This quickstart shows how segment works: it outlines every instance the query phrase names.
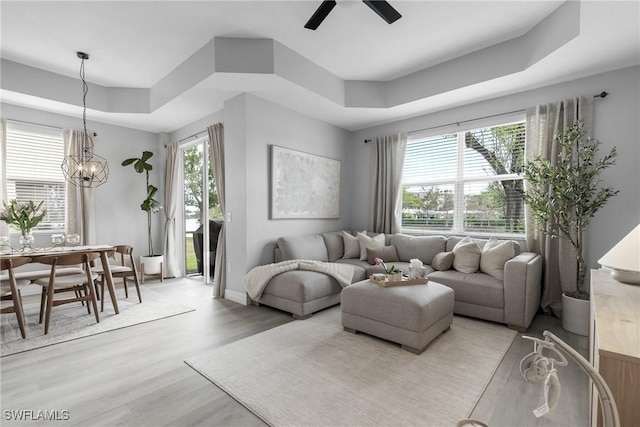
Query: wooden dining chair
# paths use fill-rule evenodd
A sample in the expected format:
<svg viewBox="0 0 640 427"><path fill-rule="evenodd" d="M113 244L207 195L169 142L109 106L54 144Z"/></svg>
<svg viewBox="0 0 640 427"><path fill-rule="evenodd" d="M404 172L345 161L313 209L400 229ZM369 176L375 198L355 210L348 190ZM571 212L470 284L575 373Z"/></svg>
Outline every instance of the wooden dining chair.
<svg viewBox="0 0 640 427"><path fill-rule="evenodd" d="M40 318L40 324L44 316L44 333L48 334L51 317L52 308L59 305L77 302L87 302L87 312L91 313L91 305L93 306L96 322L100 322L97 305L94 283L99 274L92 272L90 263L100 257L100 253L88 252L76 252L78 253L61 254L41 257L37 257L37 262L51 265L51 270L48 278L36 279L35 284L42 286ZM79 274L61 276L57 274L58 266L82 265L84 272ZM60 293L73 293L73 297L61 299L55 299L55 295Z"/></svg>
<svg viewBox="0 0 640 427"><path fill-rule="evenodd" d="M26 331L24 314L21 296L19 287L23 284L29 284L29 280L17 280L13 269L22 265L29 263L32 259L29 257L9 257L0 259L0 272L7 271L7 276L5 280L4 273L0 281L0 300L5 301L12 301L12 305L4 308L0 309L0 313L15 313L17 318L18 323L22 338L26 338Z"/></svg>
<svg viewBox="0 0 640 427"><path fill-rule="evenodd" d="M133 254L133 248L128 245L118 245L113 248L115 248L115 252L118 256L118 264L111 264L110 268L113 278L123 278L125 297L128 298L128 284L127 279L132 278L136 288L138 298L140 303L142 302L138 274ZM104 311L104 292L105 282L104 271L101 264L98 264L93 271L98 273L99 277L95 284L100 284L101 311Z"/></svg>

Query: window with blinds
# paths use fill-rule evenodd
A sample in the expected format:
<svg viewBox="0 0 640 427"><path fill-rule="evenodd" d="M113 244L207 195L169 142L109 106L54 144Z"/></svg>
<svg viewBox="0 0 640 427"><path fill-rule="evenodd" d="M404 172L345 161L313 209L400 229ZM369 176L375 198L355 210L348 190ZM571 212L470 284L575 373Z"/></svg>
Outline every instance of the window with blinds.
<svg viewBox="0 0 640 427"><path fill-rule="evenodd" d="M37 203L44 200L44 205L47 211L45 218L37 225L34 231L63 231L65 227L65 207L66 201L65 182L61 167L64 156L64 142L61 129L27 123L8 120L6 126L6 185L8 200L15 199L21 202L32 200Z"/></svg>
<svg viewBox="0 0 640 427"><path fill-rule="evenodd" d="M404 231L419 231L430 230L457 233L465 232L499 234L524 234L524 208L522 199L525 129L525 123L520 121L495 126L468 130L449 134L410 138L407 145L403 178L402 223Z"/></svg>

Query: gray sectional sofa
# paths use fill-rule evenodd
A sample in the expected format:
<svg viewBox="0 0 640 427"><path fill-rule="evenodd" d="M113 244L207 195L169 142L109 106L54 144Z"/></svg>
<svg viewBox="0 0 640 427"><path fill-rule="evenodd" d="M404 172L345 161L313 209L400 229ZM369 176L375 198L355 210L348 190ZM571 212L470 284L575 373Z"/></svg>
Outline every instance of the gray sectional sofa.
<svg viewBox="0 0 640 427"><path fill-rule="evenodd" d="M506 324L513 329L527 330L538 308L541 290L542 259L540 255L523 250L522 243L511 241L492 241L473 239L473 245L459 236L414 236L403 234L384 235L384 247L370 248L365 252L365 247L375 234L369 233L360 235L360 251L356 254L354 246L354 233L339 231L320 234L278 238L275 254L275 262L299 259L314 260L348 264L354 266L353 283L366 279L372 274L383 272L381 267L373 264L373 255L396 253L398 261L386 261L404 272L408 272L411 259L420 259L424 264L429 280L443 284L453 289L455 294L454 313ZM279 274L270 279L261 295L254 303L262 304L292 313L295 319L303 319L322 309L340 303L341 285L333 278L325 274L313 271L292 270ZM514 252L506 257L496 265L490 265L489 251L497 246ZM471 257L482 261L483 267L474 272L465 264L466 256L460 248L472 246ZM379 234L376 239L380 245L381 238Z"/></svg>

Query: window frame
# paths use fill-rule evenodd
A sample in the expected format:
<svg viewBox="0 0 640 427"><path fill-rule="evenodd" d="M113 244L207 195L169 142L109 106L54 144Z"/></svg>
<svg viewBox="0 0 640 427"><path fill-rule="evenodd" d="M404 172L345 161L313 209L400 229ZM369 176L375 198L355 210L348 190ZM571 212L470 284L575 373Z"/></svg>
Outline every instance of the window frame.
<svg viewBox="0 0 640 427"><path fill-rule="evenodd" d="M456 173L454 178L435 179L430 181L413 181L407 182L403 176L400 193L400 211L402 228L401 232L408 234L421 235L471 235L480 237L497 236L495 237L522 239L526 236L524 231L517 233L498 231L481 231L464 229L465 199L464 187L468 184L497 182L513 180L524 180L524 175L515 173L499 175L490 175L464 178L464 136L466 132L480 129L503 126L522 122L525 129L525 138L522 144L526 143L525 111L518 111L511 113L503 114L441 126L433 127L423 131L410 132L408 142L440 136L456 134ZM402 221L403 202L402 195L406 188L422 186L426 188L449 185L453 187L454 194L453 223L451 229L406 228ZM525 222L523 205L522 221Z"/></svg>
<svg viewBox="0 0 640 427"><path fill-rule="evenodd" d="M62 197L55 198L63 203L62 210L56 217L48 221L44 220L33 229L31 233L44 235L65 232L67 224L67 207L68 199L65 179L61 169L58 178L53 180L51 176L43 175L33 177L17 175L9 176L11 168L25 167L21 161L14 162L12 167L8 162L8 158L13 132L29 132L44 139L53 140L61 144L51 149L61 154L58 162L61 166L65 153L65 145L63 133L63 129L58 127L12 119L5 119L5 133L2 159L5 176L4 175L5 196L7 201L15 198L19 201L34 200L29 198L19 197L18 190L19 185L28 186L33 184L33 195L47 192L47 186L54 186L62 190ZM13 227L8 227L9 236L19 235L21 231ZM57 163L57 156L50 155L51 164ZM27 140L37 146L36 138ZM62 218L62 222L53 220Z"/></svg>

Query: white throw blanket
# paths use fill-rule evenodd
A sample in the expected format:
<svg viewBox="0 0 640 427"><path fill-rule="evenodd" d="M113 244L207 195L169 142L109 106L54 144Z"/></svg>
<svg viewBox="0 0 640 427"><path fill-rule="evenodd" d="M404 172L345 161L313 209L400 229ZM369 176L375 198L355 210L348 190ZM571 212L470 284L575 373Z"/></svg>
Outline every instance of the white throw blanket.
<svg viewBox="0 0 640 427"><path fill-rule="evenodd" d="M342 287L350 286L354 271L353 266L347 264L333 263L311 260L290 260L256 267L251 270L243 277L242 282L252 300L256 300L260 298L264 289L271 278L286 271L297 270L307 270L319 272L329 275L337 280Z"/></svg>

